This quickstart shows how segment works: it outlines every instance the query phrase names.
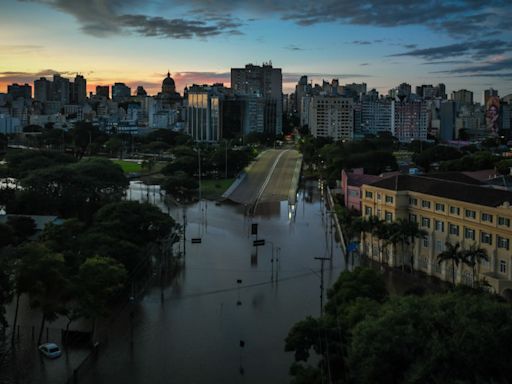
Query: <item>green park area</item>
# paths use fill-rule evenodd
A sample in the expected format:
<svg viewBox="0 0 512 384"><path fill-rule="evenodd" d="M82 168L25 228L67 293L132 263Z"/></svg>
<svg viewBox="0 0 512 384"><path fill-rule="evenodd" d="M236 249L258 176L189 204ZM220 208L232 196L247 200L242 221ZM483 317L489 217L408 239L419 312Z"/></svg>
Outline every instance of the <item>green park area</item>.
<svg viewBox="0 0 512 384"><path fill-rule="evenodd" d="M138 162L123 160L112 160L112 162L119 165L122 169L124 173L137 173L142 171L142 164L136 163Z"/></svg>
<svg viewBox="0 0 512 384"><path fill-rule="evenodd" d="M220 179L202 180L201 185L202 183L202 193L204 198L211 199L216 199L220 198L223 193L230 187L234 180L232 177L227 179Z"/></svg>

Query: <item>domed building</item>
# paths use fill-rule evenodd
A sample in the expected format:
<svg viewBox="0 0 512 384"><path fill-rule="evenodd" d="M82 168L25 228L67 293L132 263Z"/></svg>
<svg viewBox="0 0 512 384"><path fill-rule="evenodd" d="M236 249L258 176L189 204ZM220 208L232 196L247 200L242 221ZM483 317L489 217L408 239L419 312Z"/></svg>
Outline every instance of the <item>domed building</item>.
<svg viewBox="0 0 512 384"><path fill-rule="evenodd" d="M170 72L168 70L167 76L162 82L162 90L157 96L163 103L170 104L175 104L181 102L181 95L176 91L176 87L174 79L171 76Z"/></svg>

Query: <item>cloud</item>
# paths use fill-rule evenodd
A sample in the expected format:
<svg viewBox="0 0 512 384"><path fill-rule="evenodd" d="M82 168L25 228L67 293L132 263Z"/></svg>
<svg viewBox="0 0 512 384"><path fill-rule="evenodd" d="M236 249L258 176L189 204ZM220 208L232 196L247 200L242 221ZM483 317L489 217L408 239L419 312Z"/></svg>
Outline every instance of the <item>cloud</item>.
<svg viewBox="0 0 512 384"><path fill-rule="evenodd" d="M352 44L361 45L371 45L372 43L372 42L364 40L355 40L351 42Z"/></svg>
<svg viewBox="0 0 512 384"><path fill-rule="evenodd" d="M18 0L22 1L32 1L44 4L71 15L80 23L83 32L97 37L101 37L128 32L133 32L143 36L171 38L179 39L204 38L221 35L239 35L243 33L238 29L242 24L238 19L225 16L212 17L207 19L201 18L167 18L160 16L152 16L130 12L141 7L141 3L136 0L86 0L82 1L68 0ZM148 1L146 5L152 2Z"/></svg>
<svg viewBox="0 0 512 384"><path fill-rule="evenodd" d="M369 63L361 63L360 66L368 66L371 64Z"/></svg>
<svg viewBox="0 0 512 384"><path fill-rule="evenodd" d="M40 45L32 45L28 44L24 45L14 45L0 44L0 56L7 55L23 55L31 53L38 53L45 48Z"/></svg>
<svg viewBox="0 0 512 384"><path fill-rule="evenodd" d="M237 28L242 24L229 20L219 20L214 23L208 23L204 21L197 20L175 19L168 19L160 17L150 17L142 15L124 15L117 18L120 26L131 30L143 36L164 37L168 37L178 39L189 39L195 37L203 38L221 35L222 34L242 34Z"/></svg>
<svg viewBox="0 0 512 384"><path fill-rule="evenodd" d="M481 63L477 65L472 65L448 70L432 72L433 73L459 74L462 73L483 74L485 73L487 77L490 74L494 75L491 77L499 77L504 75L499 71L507 71L512 70L512 58L503 58L493 61L488 61Z"/></svg>
<svg viewBox="0 0 512 384"><path fill-rule="evenodd" d="M284 49L292 51L304 51L305 49L292 44L285 46Z"/></svg>
<svg viewBox="0 0 512 384"><path fill-rule="evenodd" d="M438 65L457 64L466 64L469 62L466 60L445 60L443 61L433 61L421 63L421 65Z"/></svg>
<svg viewBox="0 0 512 384"><path fill-rule="evenodd" d="M43 77L51 77L55 74L60 74L66 76L72 76L76 75L76 72L70 71L58 71L51 69L40 70L42 71L33 72L11 71L6 71L0 72L0 82L5 83L32 83L36 79Z"/></svg>
<svg viewBox="0 0 512 384"><path fill-rule="evenodd" d="M418 57L427 60L437 60L452 57L459 57L464 55L468 55L477 58L485 58L494 55L504 54L512 48L512 43L497 39L491 40L469 41L441 46L419 49L410 50L406 52L389 55L391 57L409 56L414 57Z"/></svg>
<svg viewBox="0 0 512 384"><path fill-rule="evenodd" d="M225 27L222 22L214 18L231 19L233 14L244 14L246 21L271 17L277 17L304 26L322 23L338 23L382 27L390 27L420 25L458 37L502 30L507 31L510 26L511 7L508 0L455 0L451 1L433 0L364 0L360 1L346 0L287 0L273 1L251 0L240 1L226 0L147 0L143 2L136 0L31 0L45 4L74 16L79 22L86 33L100 36L113 33L121 33L126 26L118 20L118 16L136 16L141 25L131 27L141 31L143 35L153 36L155 31L154 27L147 27L148 20L155 22L144 10L152 8L167 9L171 12L181 10L188 15L184 19L175 14L168 19L161 15L170 25L184 23L189 32L178 33L177 36L216 36L220 33L235 34L240 32L238 27ZM163 37L173 37L177 34L164 32ZM204 29L199 29L200 35L195 34L199 22Z"/></svg>

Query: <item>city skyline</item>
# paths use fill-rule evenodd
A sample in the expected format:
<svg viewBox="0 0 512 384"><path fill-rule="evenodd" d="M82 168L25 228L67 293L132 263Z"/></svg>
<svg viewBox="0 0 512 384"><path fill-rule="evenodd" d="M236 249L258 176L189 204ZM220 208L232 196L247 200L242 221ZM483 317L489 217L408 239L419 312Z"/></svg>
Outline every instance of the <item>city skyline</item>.
<svg viewBox="0 0 512 384"><path fill-rule="evenodd" d="M302 74L317 82L339 77L340 83L363 82L383 93L404 81L414 85L445 83L448 91L464 88L475 92L475 101L480 101L483 90L492 87L499 90L501 95L512 93L512 35L505 20L511 13L505 1L491 1L484 5L474 1L463 1L446 4L433 1L405 3L397 1L383 3L368 1L361 3L319 1L312 5L307 2L270 4L249 1L242 5L219 0L211 1L151 1L140 4L134 1L96 1L83 4L64 0L8 1L2 8L1 21L4 26L5 42L0 47L0 92L5 91L9 83L30 83L42 76L50 77L55 71L69 78L80 72L88 79L88 92L98 85L110 85L116 82L125 82L133 88L142 84L151 95L157 92L167 71L171 72L181 93L185 85L220 82L229 85L230 67L241 67L250 62L257 64L271 60L276 67L283 68L283 90L289 94Z"/></svg>

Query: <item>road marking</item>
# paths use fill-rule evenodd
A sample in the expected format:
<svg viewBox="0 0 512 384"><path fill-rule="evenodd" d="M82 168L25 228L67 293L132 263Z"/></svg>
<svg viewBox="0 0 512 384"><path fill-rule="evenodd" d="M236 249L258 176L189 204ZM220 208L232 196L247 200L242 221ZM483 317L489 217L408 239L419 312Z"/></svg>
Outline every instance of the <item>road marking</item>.
<svg viewBox="0 0 512 384"><path fill-rule="evenodd" d="M269 172L263 184L260 189L254 204L253 214L255 213L257 206L262 195L269 182L278 163L281 158L284 154L285 153L289 151L290 150L285 150L279 154Z"/></svg>

